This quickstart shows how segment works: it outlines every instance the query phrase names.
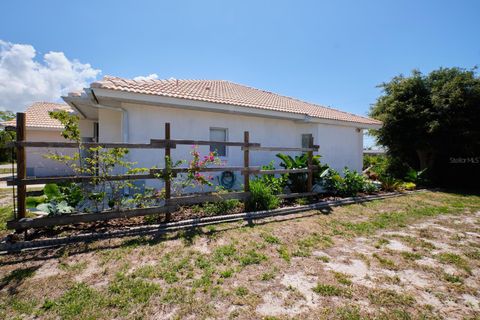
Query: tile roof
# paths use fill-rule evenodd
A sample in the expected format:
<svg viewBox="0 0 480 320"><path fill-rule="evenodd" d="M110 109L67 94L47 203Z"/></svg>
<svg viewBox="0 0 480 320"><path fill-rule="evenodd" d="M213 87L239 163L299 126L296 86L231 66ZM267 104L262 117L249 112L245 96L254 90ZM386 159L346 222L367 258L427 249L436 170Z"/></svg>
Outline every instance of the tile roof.
<svg viewBox="0 0 480 320"><path fill-rule="evenodd" d="M63 127L59 121L51 118L48 113L51 111L61 109L73 112L73 109L69 106L65 104L54 103L48 102L35 102L25 111L26 115L26 126L29 128L42 128L63 129ZM13 120L7 121L1 123L2 126L16 126L16 121L14 118Z"/></svg>
<svg viewBox="0 0 480 320"><path fill-rule="evenodd" d="M296 99L238 84L223 80L179 80L175 79L161 80L132 80L109 76L105 76L102 80L92 83L90 87L136 93L202 101L216 103L270 110L300 114L304 114L311 117L375 125L381 124L381 122L367 117L360 116L323 106L309 103Z"/></svg>

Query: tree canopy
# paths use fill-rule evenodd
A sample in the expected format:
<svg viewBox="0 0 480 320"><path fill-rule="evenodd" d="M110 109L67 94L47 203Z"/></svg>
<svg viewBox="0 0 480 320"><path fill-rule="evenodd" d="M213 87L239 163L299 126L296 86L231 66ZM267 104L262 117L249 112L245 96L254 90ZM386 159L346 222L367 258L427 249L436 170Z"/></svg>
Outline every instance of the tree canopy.
<svg viewBox="0 0 480 320"><path fill-rule="evenodd" d="M425 75L415 69L409 77L401 75L394 77L391 81L380 85L384 93L379 97L370 110L370 116L383 121L383 127L374 133L379 143L387 148L391 156L404 162L413 168L422 169L428 167L432 175L438 178L439 170L446 170L448 175L453 176L466 168L479 172L480 162L480 141L480 79L477 75L475 69L468 70L459 68L441 68Z"/></svg>

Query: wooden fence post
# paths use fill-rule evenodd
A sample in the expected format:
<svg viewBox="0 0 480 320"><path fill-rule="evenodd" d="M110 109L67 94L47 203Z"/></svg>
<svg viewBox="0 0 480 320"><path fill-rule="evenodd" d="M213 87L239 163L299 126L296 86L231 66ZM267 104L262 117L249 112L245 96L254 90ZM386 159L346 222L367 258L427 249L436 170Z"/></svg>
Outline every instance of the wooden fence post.
<svg viewBox="0 0 480 320"><path fill-rule="evenodd" d="M249 175L250 177L249 166L249 132L245 130L244 135L244 185L244 192L249 192L250 190L250 183Z"/></svg>
<svg viewBox="0 0 480 320"><path fill-rule="evenodd" d="M171 136L170 127L170 123L165 123L165 143L166 141L165 148L165 168L167 168L164 183L165 181L165 199L167 203L169 198L171 198L171 172L170 172L172 168L170 167L171 161L171 152L170 143ZM171 217L171 212L167 210L166 217L166 221L170 221Z"/></svg>
<svg viewBox="0 0 480 320"><path fill-rule="evenodd" d="M17 186L17 213L16 218L19 219L25 218L26 214L26 185L22 184ZM17 181L20 181L26 178L26 158L25 147L17 144ZM26 137L26 117L25 113L17 113L16 118L16 141L21 142L25 141Z"/></svg>
<svg viewBox="0 0 480 320"><path fill-rule="evenodd" d="M312 192L313 186L313 167L312 169L313 163L313 150L307 151L308 174L307 183L307 192ZM314 146L313 139L313 135L309 137L309 139L308 148L312 149Z"/></svg>

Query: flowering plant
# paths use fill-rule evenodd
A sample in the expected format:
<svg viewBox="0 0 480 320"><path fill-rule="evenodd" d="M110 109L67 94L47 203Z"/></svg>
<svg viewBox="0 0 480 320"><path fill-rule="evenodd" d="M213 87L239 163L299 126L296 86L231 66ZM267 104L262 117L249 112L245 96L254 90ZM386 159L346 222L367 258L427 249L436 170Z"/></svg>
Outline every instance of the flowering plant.
<svg viewBox="0 0 480 320"><path fill-rule="evenodd" d="M206 168L211 165L222 165L222 161L217 157L216 152L209 152L208 155L202 156L198 150L198 146L194 145L190 153L192 157L188 164L188 169L186 178L183 183L183 187L192 186L190 187L201 186L199 187L207 186L211 186L214 184L212 183L213 177L210 175L206 175L202 173L202 169Z"/></svg>

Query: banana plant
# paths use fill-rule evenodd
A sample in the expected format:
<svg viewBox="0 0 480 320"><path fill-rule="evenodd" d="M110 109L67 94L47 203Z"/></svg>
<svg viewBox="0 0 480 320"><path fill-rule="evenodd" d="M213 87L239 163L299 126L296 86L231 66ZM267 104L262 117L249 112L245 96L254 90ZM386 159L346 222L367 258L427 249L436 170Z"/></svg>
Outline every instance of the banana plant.
<svg viewBox="0 0 480 320"><path fill-rule="evenodd" d="M302 154L302 155L293 157L285 154L280 153L276 155L282 161L279 165L285 169L300 169L307 168L308 164L308 154ZM290 191L295 193L300 192L307 192L307 185L308 173L291 173L285 175L287 182L287 186L289 187ZM318 183L321 179L320 174L329 166L325 165L322 165L320 161L321 155L314 155L312 161L312 165L319 167L314 174L314 183Z"/></svg>

